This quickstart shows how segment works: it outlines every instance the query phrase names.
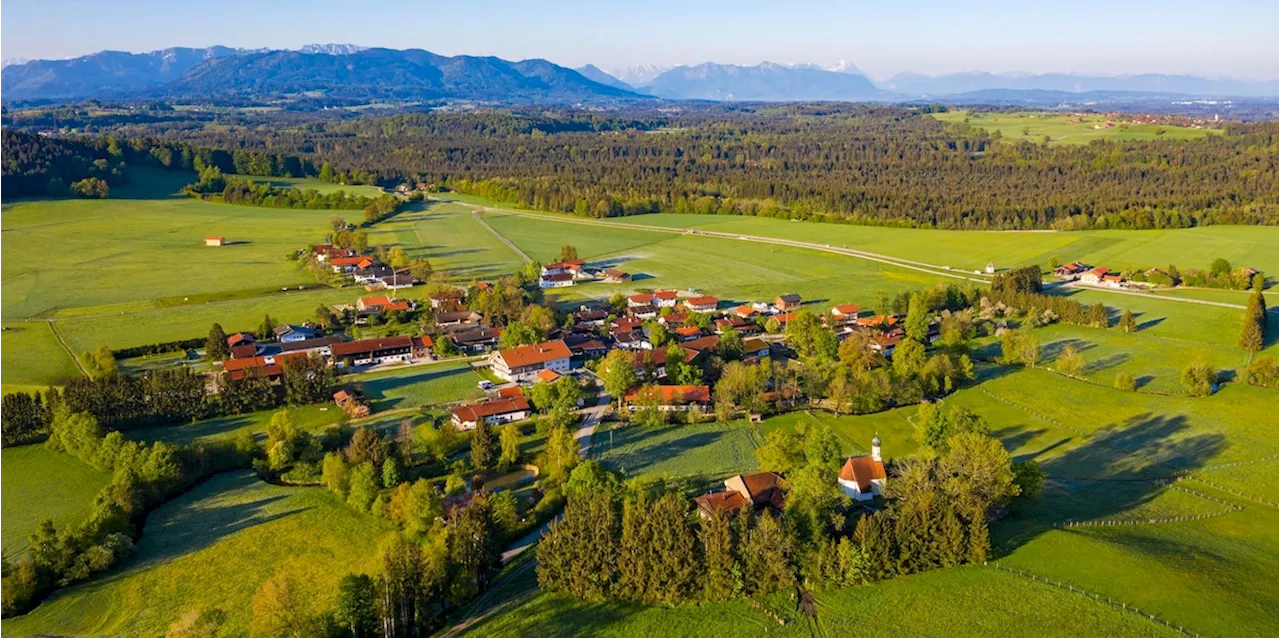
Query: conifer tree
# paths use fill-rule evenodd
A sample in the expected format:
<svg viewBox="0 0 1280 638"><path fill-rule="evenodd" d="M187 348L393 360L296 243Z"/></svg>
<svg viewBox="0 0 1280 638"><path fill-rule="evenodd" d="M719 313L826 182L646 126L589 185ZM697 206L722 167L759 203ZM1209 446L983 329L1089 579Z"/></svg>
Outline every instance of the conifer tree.
<svg viewBox="0 0 1280 638"><path fill-rule="evenodd" d="M1121 330L1127 333L1131 333L1136 331L1136 322L1131 310L1125 309L1120 318L1118 326Z"/></svg>
<svg viewBox="0 0 1280 638"><path fill-rule="evenodd" d="M219 323L214 323L211 328L205 343L205 357L211 360L218 361L227 359L230 355L229 350L228 337Z"/></svg>
<svg viewBox="0 0 1280 638"><path fill-rule="evenodd" d="M990 550L989 531L985 511L981 508L975 508L970 514L967 554L967 561L974 564L983 563L987 560Z"/></svg>
<svg viewBox="0 0 1280 638"><path fill-rule="evenodd" d="M1260 292L1255 292L1249 297L1244 314L1240 343L1241 347L1254 352L1262 349L1266 327L1266 319L1265 302Z"/></svg>
<svg viewBox="0 0 1280 638"><path fill-rule="evenodd" d="M954 566L963 562L966 552L966 541L964 524L958 515L954 504L943 503L940 513L941 517L939 533L939 561L942 567Z"/></svg>
<svg viewBox="0 0 1280 638"><path fill-rule="evenodd" d="M479 471L486 471L493 466L496 454L491 425L484 419L479 419L473 432L471 442L471 458L473 466Z"/></svg>
<svg viewBox="0 0 1280 638"><path fill-rule="evenodd" d="M702 519L699 537L705 563L705 575L702 596L706 601L723 602L735 597L739 590L740 568L733 552L733 537L729 513L722 511L717 511L710 516Z"/></svg>
<svg viewBox="0 0 1280 638"><path fill-rule="evenodd" d="M748 534L744 549L744 562L746 577L750 592L754 595L771 593L793 585L795 579L791 564L791 541L778 518L767 514L759 517L755 526Z"/></svg>

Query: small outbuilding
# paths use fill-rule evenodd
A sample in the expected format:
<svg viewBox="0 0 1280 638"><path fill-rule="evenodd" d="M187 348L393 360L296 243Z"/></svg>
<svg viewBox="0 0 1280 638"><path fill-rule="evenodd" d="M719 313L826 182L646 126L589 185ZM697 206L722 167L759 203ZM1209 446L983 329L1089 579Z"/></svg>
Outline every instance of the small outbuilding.
<svg viewBox="0 0 1280 638"><path fill-rule="evenodd" d="M210 247L220 247L225 245L225 238L221 236L207 236L204 241L205 241L205 246Z"/></svg>

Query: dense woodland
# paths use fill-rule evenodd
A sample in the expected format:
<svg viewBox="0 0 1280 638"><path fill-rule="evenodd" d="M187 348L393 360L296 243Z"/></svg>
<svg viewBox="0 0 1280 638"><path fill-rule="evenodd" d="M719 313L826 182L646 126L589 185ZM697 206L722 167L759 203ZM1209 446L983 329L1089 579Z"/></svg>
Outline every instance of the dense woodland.
<svg viewBox="0 0 1280 638"><path fill-rule="evenodd" d="M1223 134L1194 141L1100 141L1080 146L1050 146L997 137L964 124L948 125L911 108L852 105L798 105L757 107L748 104L612 115L576 112L497 112L417 114L273 126L122 127L121 135L159 135L204 147L302 157L321 179L389 184L418 180L535 208L596 216L613 216L662 211L800 217L869 224L968 229L991 228L1165 228L1217 223L1276 223L1277 129L1275 122L1228 125Z"/></svg>

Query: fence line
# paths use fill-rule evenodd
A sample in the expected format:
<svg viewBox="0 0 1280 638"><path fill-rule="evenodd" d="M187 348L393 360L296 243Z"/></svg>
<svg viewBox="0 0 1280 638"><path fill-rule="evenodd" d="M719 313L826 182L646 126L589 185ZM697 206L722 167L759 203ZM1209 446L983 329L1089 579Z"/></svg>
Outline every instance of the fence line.
<svg viewBox="0 0 1280 638"><path fill-rule="evenodd" d="M1178 625L1129 605L1070 584L1064 583L1023 571L1006 567L993 562L984 562L983 566L990 567L1028 579L1087 597L1126 613L1131 613L1184 635L1198 638L1198 634Z"/></svg>

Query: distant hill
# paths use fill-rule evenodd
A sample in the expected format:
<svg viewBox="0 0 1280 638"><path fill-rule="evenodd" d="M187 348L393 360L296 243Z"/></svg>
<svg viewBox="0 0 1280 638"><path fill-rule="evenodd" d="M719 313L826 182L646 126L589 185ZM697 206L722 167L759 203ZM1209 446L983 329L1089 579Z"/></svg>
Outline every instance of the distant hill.
<svg viewBox="0 0 1280 638"><path fill-rule="evenodd" d="M812 66L789 66L765 62L756 66L743 66L706 63L691 67L681 66L668 70L640 89L653 95L666 98L739 101L881 101L901 97L879 88L869 79L858 73L830 71Z"/></svg>
<svg viewBox="0 0 1280 638"><path fill-rule="evenodd" d="M625 67L612 68L607 73L632 87L639 87L647 84L664 72L673 68L669 66L647 64Z"/></svg>
<svg viewBox="0 0 1280 638"><path fill-rule="evenodd" d="M248 51L216 46L208 49L172 49L144 54L105 52L66 61L39 61L4 69L1 85L5 99L158 98L260 98L312 93L332 98L421 100L452 99L510 102L574 102L641 98L628 89L592 81L577 72L540 59L512 62L493 57L443 56L420 50L367 49L350 45L311 45L300 51Z"/></svg>
<svg viewBox="0 0 1280 638"><path fill-rule="evenodd" d="M578 73L595 82L616 88L628 91L636 90L630 85L591 64L586 65L575 69Z"/></svg>

